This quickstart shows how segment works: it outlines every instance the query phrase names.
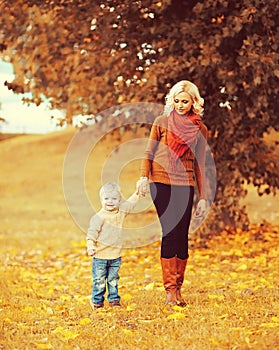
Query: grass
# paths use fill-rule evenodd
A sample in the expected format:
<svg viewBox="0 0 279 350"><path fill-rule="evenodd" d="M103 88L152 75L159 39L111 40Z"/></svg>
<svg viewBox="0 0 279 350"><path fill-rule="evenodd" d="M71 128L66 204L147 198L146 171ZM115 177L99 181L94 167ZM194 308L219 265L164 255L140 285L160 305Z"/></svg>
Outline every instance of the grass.
<svg viewBox="0 0 279 350"><path fill-rule="evenodd" d="M92 312L89 305L91 286L91 263L89 258L84 255L85 249L83 240L79 242L72 241L68 249L60 252L47 249L19 251L15 248L10 254L2 254L1 309L1 343L3 349L191 349L278 349L279 342L278 329L279 325L278 308L278 228L269 227L263 228L259 239L260 227L254 227L249 233L225 234L208 242L209 248L193 248L189 260L183 293L189 304L184 308L167 306L164 302L165 295L162 284L159 260L159 242L140 248L126 251L123 256L123 263L121 269L120 292L122 299L122 309L111 309L106 302L104 310Z"/></svg>
<svg viewBox="0 0 279 350"><path fill-rule="evenodd" d="M0 186L2 201L0 208L1 221L0 246L1 279L0 284L0 349L10 350L45 349L112 349L217 350L279 349L279 313L278 292L279 288L278 223L253 225L248 232L226 232L208 242L206 248L200 246L198 236L192 237L190 257L182 292L188 303L185 308L165 306L165 293L163 289L159 256L160 242L153 238L153 243L124 250L119 288L123 308L111 309L106 302L104 310L94 312L90 309L89 302L91 290L91 260L85 254L84 234L73 222L64 203L61 175L64 154L74 132L64 131L49 135L24 136L3 141L0 145L0 154L2 168ZM110 142L101 142L94 163L101 164L101 158L109 154L117 141L114 137ZM138 220L147 224L154 218L154 213L150 207L147 215L134 214L130 216L128 224L132 227L137 226ZM89 190L92 195L98 185L97 173L89 172ZM137 174L127 166L129 181L127 192L131 191ZM258 203L250 202L250 208L257 210ZM92 201L98 198L93 194Z"/></svg>

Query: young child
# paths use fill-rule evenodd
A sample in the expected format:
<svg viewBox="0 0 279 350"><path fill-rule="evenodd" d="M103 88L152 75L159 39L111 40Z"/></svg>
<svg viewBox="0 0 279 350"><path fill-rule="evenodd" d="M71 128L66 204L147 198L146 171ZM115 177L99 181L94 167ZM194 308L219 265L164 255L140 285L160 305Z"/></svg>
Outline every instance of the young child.
<svg viewBox="0 0 279 350"><path fill-rule="evenodd" d="M118 183L105 183L100 190L100 198L102 206L101 210L91 218L86 238L87 254L93 257L92 268L93 285L92 290L92 296L90 303L93 310L104 307L104 295L106 291L106 284L108 289L108 299L110 307L120 306L120 297L118 293L119 270L121 262L122 234L122 227L125 216L132 211L138 201L139 197L138 191L136 191L125 201L121 203L121 192Z"/></svg>

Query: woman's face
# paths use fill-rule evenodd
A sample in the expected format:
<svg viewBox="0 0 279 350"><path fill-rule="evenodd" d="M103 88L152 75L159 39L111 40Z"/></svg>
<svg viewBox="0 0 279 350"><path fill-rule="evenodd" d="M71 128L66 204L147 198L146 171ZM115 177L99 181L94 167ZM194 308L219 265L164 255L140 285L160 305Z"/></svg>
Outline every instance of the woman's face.
<svg viewBox="0 0 279 350"><path fill-rule="evenodd" d="M183 92L176 94L174 97L174 108L177 113L181 115L184 115L190 111L193 104L192 98L191 97L188 93L184 92Z"/></svg>

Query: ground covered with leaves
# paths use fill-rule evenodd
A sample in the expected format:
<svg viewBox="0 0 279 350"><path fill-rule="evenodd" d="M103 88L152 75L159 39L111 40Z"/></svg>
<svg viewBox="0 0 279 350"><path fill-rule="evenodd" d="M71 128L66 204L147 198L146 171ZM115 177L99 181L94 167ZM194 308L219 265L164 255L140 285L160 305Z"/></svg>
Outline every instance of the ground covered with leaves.
<svg viewBox="0 0 279 350"><path fill-rule="evenodd" d="M278 302L279 272L278 249L278 227L253 227L249 232L239 232L232 234L227 232L213 239L203 248L193 245L187 269L183 293L188 303L185 308L165 306L159 259L159 242L141 248L124 251L121 270L120 291L122 298L122 308L111 308L106 303L104 309L93 312L90 308L89 303L91 288L91 260L85 254L84 241L72 241L70 247L60 253L51 249L19 250L15 242L14 247L7 252L1 235L1 309L0 313L1 327L0 348L5 349L181 349L201 350L206 349L274 349L279 347L279 306Z"/></svg>
<svg viewBox="0 0 279 350"><path fill-rule="evenodd" d="M0 184L1 197L0 214L1 219L0 240L0 349L11 350L47 349L99 350L140 349L149 350L217 350L279 349L279 261L278 257L279 225L275 220L273 224L256 224L246 232L226 232L206 242L201 241L198 233L191 238L191 251L182 292L187 301L185 308L167 306L162 283L160 261L160 241L124 251L119 285L122 307L111 309L106 302L104 310L93 312L89 304L91 289L91 259L85 255L85 234L75 226L64 202L61 180L61 175L64 155L73 132L41 136L22 136L0 142L1 173ZM261 213L266 217L279 206L274 202L254 200L248 205L259 221ZM128 192L132 190L137 173L125 171L130 176ZM151 215L156 215L150 211L149 215L140 215L141 224L148 224ZM99 174L91 172L90 184L97 184ZM100 145L99 154L105 154L108 143ZM131 224L137 225L137 219L130 218ZM88 193L95 193L93 187Z"/></svg>

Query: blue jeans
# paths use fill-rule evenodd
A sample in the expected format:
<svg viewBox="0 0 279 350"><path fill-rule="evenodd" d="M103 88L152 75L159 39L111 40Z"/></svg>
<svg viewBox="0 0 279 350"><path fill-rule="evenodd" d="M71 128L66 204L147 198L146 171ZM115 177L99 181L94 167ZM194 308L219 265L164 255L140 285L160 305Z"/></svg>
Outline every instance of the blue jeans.
<svg viewBox="0 0 279 350"><path fill-rule="evenodd" d="M104 300L104 295L106 291L106 284L108 288L108 302L116 301L120 301L120 297L118 294L118 288L119 274L118 274L121 263L121 257L114 259L99 259L94 257L92 267L93 284L92 293L92 300L94 304L103 304Z"/></svg>

